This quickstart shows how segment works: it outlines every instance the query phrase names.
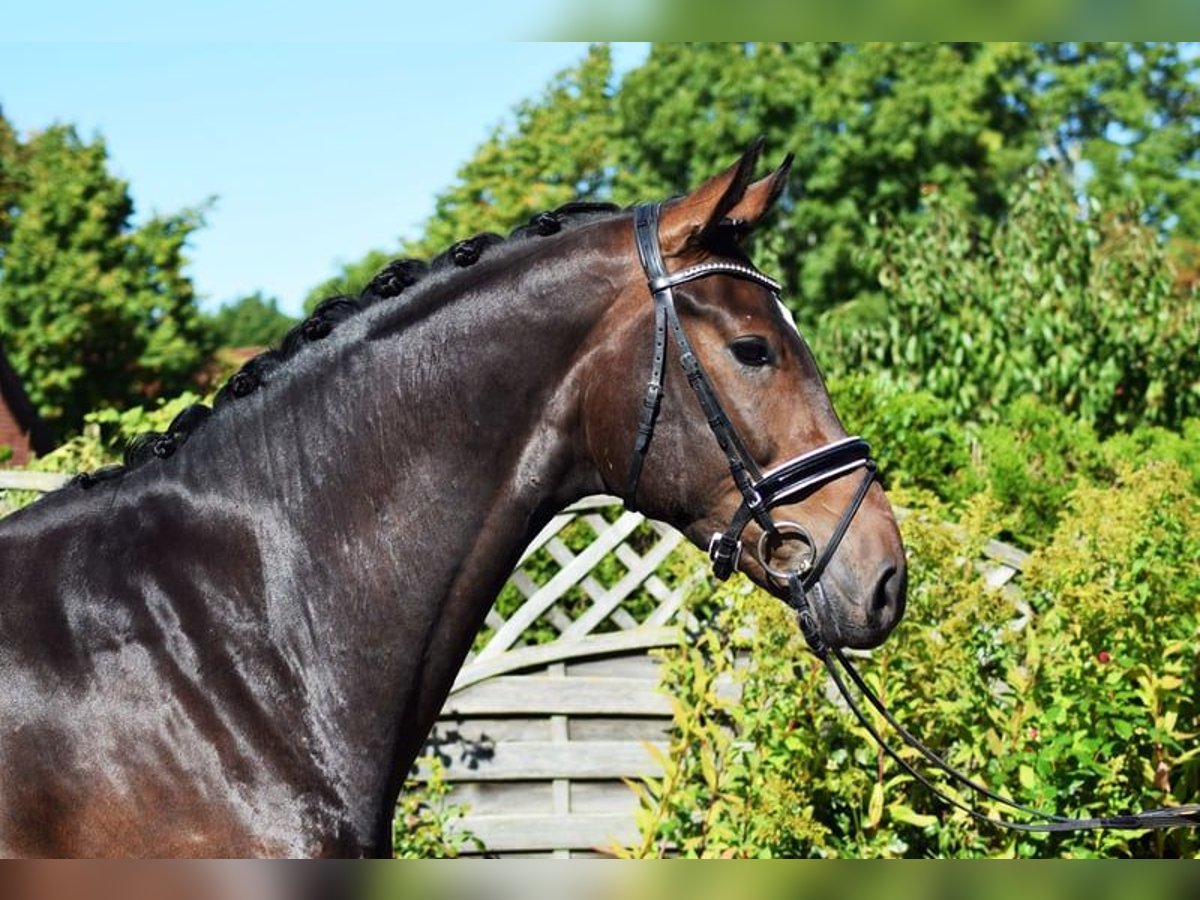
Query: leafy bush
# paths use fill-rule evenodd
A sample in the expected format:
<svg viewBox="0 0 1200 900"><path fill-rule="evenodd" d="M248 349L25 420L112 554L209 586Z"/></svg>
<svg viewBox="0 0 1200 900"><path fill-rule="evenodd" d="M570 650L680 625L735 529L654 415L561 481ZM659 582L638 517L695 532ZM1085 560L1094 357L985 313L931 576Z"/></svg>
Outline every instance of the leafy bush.
<svg viewBox="0 0 1200 900"><path fill-rule="evenodd" d="M998 504L997 536L1028 547L1036 547L1051 535L1067 496L1081 479L1094 479L1106 484L1112 478L1111 470L1102 462L1097 436L1090 427L1071 418L1059 410L1026 396L1019 398L1004 410L1003 421L980 429L975 477L978 484L989 491Z"/></svg>
<svg viewBox="0 0 1200 900"><path fill-rule="evenodd" d="M1184 472L1184 483L1200 491L1200 418L1185 419L1176 431L1147 424L1101 439L1093 427L1031 395L1019 396L996 411L995 421L985 424L966 422L951 403L923 390L908 390L886 373L850 375L830 380L829 387L847 431L863 435L870 443L884 479L890 487L925 492L942 501L951 517L968 498L987 491L995 502L993 535L1027 548L1038 547L1052 536L1067 497L1079 484L1110 485L1123 465L1143 465L1149 462L1173 462Z"/></svg>
<svg viewBox="0 0 1200 900"><path fill-rule="evenodd" d="M485 847L472 833L453 824L465 815L467 807L457 804L449 804L446 799L450 789L444 778L444 766L435 756L422 761L428 764L428 777L424 782L408 779L399 798L393 824L393 855L397 858L417 859L426 858L456 858L467 850L481 851Z"/></svg>
<svg viewBox="0 0 1200 900"><path fill-rule="evenodd" d="M179 396L150 408L138 406L123 410L105 409L85 414L83 432L59 445L55 450L31 464L28 468L40 471L71 473L92 469L121 461L127 443L141 433L151 430L165 430L170 423L183 409L202 400L199 395L187 390Z"/></svg>
<svg viewBox="0 0 1200 900"><path fill-rule="evenodd" d="M1187 476L1192 490L1200 493L1200 418L1189 418L1180 424L1178 432L1155 426L1141 426L1128 433L1119 433L1109 438L1101 445L1100 452L1107 465L1113 468L1122 462L1132 465L1139 465L1149 460L1174 462Z"/></svg>
<svg viewBox="0 0 1200 900"><path fill-rule="evenodd" d="M997 510L986 492L967 504L960 531L940 523L940 512L911 514L903 526L912 561L909 616L889 641L861 665L865 676L902 721L964 771L1022 801L1069 815L1112 813L1200 800L1200 697L1200 627L1195 599L1200 593L1200 501L1176 464L1121 467L1113 487L1080 486L1070 493L1052 542L1035 553L1021 584L1027 605L988 588L972 564ZM664 777L640 784L642 841L630 855L773 856L1198 855L1197 836L1185 829L1157 835L1117 832L1042 836L993 831L942 805L887 760L846 710L829 700L826 678L782 604L750 589L746 581L733 581L692 601L698 624L686 648L667 652L663 681L676 706Z"/></svg>
<svg viewBox="0 0 1200 900"><path fill-rule="evenodd" d="M1200 343L1200 313L1193 294L1179 295L1163 247L1153 232L1140 224L1138 208L1106 212L1093 202L1082 217L1068 181L1055 169L1033 172L1010 200L1010 215L988 236L978 221L933 191L926 196L928 213L904 228L875 227L867 253L879 276L886 306L884 315L828 317L817 337L819 354L835 376L854 371L880 371L944 400L963 419L995 421L1015 398L1031 394L1106 433L1144 423L1173 426L1200 411L1200 374L1195 353Z"/></svg>
<svg viewBox="0 0 1200 900"><path fill-rule="evenodd" d="M106 409L86 414L81 432L58 446L51 453L35 460L26 467L31 470L69 474L92 470L119 462L129 441L137 435L149 430L165 430L176 415L188 406L201 401L202 397L189 391L151 408L137 406L124 410ZM41 494L28 491L13 491L5 494L5 504L11 509L19 508L37 499Z"/></svg>
<svg viewBox="0 0 1200 900"><path fill-rule="evenodd" d="M908 390L885 374L873 375L856 374L831 380L828 388L848 432L861 435L869 442L886 484L927 490L948 501L958 500L976 488L970 470L973 439L971 429L961 423L950 404L926 391Z"/></svg>

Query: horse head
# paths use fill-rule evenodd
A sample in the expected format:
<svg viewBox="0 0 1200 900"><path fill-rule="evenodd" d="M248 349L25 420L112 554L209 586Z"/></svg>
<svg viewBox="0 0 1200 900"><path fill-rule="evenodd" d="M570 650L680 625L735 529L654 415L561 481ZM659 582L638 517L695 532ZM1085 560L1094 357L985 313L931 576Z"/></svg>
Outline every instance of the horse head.
<svg viewBox="0 0 1200 900"><path fill-rule="evenodd" d="M596 360L587 413L590 451L607 488L647 514L673 524L711 555L718 578L739 567L755 582L798 608L811 645L864 648L879 645L904 614L907 563L896 522L864 442L847 436L835 412L815 360L778 296L778 285L752 267L739 242L767 215L783 191L791 158L763 180L751 181L762 142L751 147L737 162L690 193L660 206L636 208L633 227L614 235L630 275L605 324L610 338Z"/></svg>

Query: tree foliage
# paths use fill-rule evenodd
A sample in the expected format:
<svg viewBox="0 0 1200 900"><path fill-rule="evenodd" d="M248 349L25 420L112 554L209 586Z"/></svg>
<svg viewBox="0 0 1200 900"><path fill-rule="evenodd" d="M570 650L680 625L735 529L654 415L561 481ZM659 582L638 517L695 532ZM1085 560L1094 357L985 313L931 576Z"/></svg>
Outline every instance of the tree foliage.
<svg viewBox="0 0 1200 900"><path fill-rule="evenodd" d="M1146 222L1190 240L1200 239L1200 193L1195 188L1200 171L1200 94L1195 54L1189 59L1178 42L1130 43L1072 42L1035 45L1039 67L1026 91L1038 120L1053 128L1050 144L1055 158L1071 166L1085 183L1088 194L1109 205L1131 198L1140 204Z"/></svg>
<svg viewBox="0 0 1200 900"><path fill-rule="evenodd" d="M134 404L156 395L174 395L184 388L207 353L207 341L189 280L183 273L185 241L203 220L196 210L151 218L139 227L131 227L133 207L127 184L108 172L106 146L101 138L86 143L71 127L56 125L22 143L0 128L0 189L4 203L0 226L0 331L7 353L41 415L61 435L77 427L88 410Z"/></svg>
<svg viewBox="0 0 1200 900"><path fill-rule="evenodd" d="M1200 152L1195 67L1174 43L929 44L925 43L656 44L643 64L615 80L607 47L594 46L580 63L557 77L540 97L519 105L510 123L494 131L441 194L422 235L406 244L406 252L428 254L480 230L506 231L541 210L577 197L627 203L681 192L725 165L756 135L766 134L769 147L797 153L790 191L773 226L759 235L756 258L785 281L790 302L808 323L827 308L876 291L874 275L858 253L875 213L903 226L921 215L928 186L936 185L941 198L988 223L1006 214L1008 186L1040 158L1057 157L1104 204L1140 198L1147 222L1180 238L1200 238L1200 198L1193 188Z"/></svg>
<svg viewBox="0 0 1200 900"><path fill-rule="evenodd" d="M293 318L279 310L278 299L265 297L261 292L256 292L224 305L207 318L206 325L216 346L222 348L256 347L273 345L280 340L295 323Z"/></svg>
<svg viewBox="0 0 1200 900"><path fill-rule="evenodd" d="M1179 295L1162 245L1134 205L1107 211L1094 199L1082 215L1069 184L1056 169L1032 175L1012 194L1009 217L989 236L973 219L935 193L927 198L928 213L907 226L889 226L874 233L869 265L878 271L884 302L883 316L830 316L822 330L818 354L834 372L882 371L946 400L960 417L988 420L1019 397L1031 393L1107 433L1143 423L1173 426L1200 411L1200 371L1195 362L1200 342L1200 309L1193 294Z"/></svg>

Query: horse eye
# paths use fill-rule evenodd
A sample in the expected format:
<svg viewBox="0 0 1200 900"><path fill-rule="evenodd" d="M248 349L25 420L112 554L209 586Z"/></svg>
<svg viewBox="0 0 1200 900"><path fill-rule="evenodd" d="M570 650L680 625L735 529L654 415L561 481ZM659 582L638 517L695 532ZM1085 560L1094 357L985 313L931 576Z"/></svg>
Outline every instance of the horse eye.
<svg viewBox="0 0 1200 900"><path fill-rule="evenodd" d="M770 347L766 339L759 336L750 336L736 339L731 345L731 350L738 361L743 365L755 367L765 366L772 362L772 355Z"/></svg>

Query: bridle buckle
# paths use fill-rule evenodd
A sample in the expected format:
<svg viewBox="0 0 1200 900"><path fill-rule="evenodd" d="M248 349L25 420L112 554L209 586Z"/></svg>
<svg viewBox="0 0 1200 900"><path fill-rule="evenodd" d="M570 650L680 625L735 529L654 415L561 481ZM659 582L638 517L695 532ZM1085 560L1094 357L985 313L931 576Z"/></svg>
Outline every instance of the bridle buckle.
<svg viewBox="0 0 1200 900"><path fill-rule="evenodd" d="M723 581L729 577L738 566L743 550L743 542L739 539L729 539L723 532L715 532L711 537L708 547L708 554L713 563L713 572L716 578Z"/></svg>

